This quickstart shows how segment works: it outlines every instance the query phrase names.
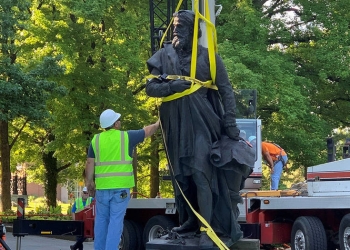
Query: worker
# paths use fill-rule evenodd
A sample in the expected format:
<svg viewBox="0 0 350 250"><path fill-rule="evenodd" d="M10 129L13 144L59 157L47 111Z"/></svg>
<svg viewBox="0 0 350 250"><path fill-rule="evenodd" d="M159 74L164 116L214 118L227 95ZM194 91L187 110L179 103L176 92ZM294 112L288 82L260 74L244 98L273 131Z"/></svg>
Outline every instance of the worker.
<svg viewBox="0 0 350 250"><path fill-rule="evenodd" d="M270 189L273 190L278 190L279 184L279 183L284 167L286 171L287 169L287 164L288 158L286 153L285 150L275 143L265 141L261 143L262 149L262 156L264 160L265 160L271 171L271 185Z"/></svg>
<svg viewBox="0 0 350 250"><path fill-rule="evenodd" d="M193 11L181 10L173 14L173 42L168 42L147 61L148 70L154 77L149 78L146 85L146 93L152 97L162 97L163 101L160 107L160 117L164 133L166 146L174 185L176 206L179 213L180 226L172 229L179 234L196 231L200 226L196 217L183 196L174 180L176 180L186 197L192 205L211 226L220 229L221 233L229 237L233 243L240 239L243 235L236 220L237 215L232 213L236 212L237 204L241 199L238 193L242 178L237 174L232 177L224 171L214 167L209 158L213 143L220 140L223 135L227 135L229 139L239 141L239 130L236 123L235 106L236 108L234 93L222 60L217 54L215 55L216 67L216 78L214 83L218 90L203 85L196 90L195 86L181 76L189 77L191 69L192 41L198 37L194 37L194 23L195 15ZM210 63L207 49L198 44L197 51L197 66L195 78L203 82L212 80L210 70ZM203 230L200 235L199 248L212 248L213 242ZM168 75L176 76L175 79L169 79ZM231 193L229 185L235 185ZM202 35L199 29L198 38ZM226 199L223 203L218 202ZM187 90L186 94L182 93Z"/></svg>
<svg viewBox="0 0 350 250"><path fill-rule="evenodd" d="M94 250L101 250L118 249L119 244L123 228L123 221L130 198L130 189L135 186L132 162L133 151L135 146L143 141L145 137L149 137L155 133L159 126L159 120L155 123L138 130L121 131L121 114L111 109L107 109L100 114L100 127L106 130L94 136L89 147L86 165L86 181L88 189L96 189L95 195L96 203L96 212L94 228Z"/></svg>
<svg viewBox="0 0 350 250"><path fill-rule="evenodd" d="M83 187L81 197L77 198L74 203L72 209L72 219L75 220L75 214L80 211L89 206L93 200L93 197L90 197L88 191L87 187ZM86 238L82 236L77 236L76 238L76 242L75 244L70 246L70 249L73 250L80 249L78 250L83 250L83 242L84 242Z"/></svg>

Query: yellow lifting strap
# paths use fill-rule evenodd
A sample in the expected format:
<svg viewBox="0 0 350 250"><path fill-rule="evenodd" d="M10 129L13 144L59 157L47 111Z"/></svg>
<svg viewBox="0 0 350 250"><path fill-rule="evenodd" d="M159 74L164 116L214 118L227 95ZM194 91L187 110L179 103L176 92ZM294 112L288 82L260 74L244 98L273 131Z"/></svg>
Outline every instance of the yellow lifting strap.
<svg viewBox="0 0 350 250"><path fill-rule="evenodd" d="M175 181L182 195L186 201L193 212L197 217L200 221L205 227L202 226L200 229L201 232L206 232L207 234L220 250L230 250L221 239L217 236L215 232L206 220L194 209L186 197L176 179Z"/></svg>
<svg viewBox="0 0 350 250"><path fill-rule="evenodd" d="M174 76L178 79L188 80L192 82L191 88L186 90L181 93L176 93L170 96L163 98L163 102L168 101L174 100L190 94L202 87L209 87L217 90L217 88L214 84L216 79L216 66L215 53L217 53L217 39L215 26L210 20L210 12L209 7L208 0L205 1L205 16L199 13L198 9L199 5L199 0L194 0L193 8L195 15L194 31L192 48L191 65L190 77L182 76ZM210 67L211 81L203 82L196 79L197 52L198 50L198 26L199 18L203 20L206 26L208 47L208 52ZM197 217L206 228L201 227L201 231L205 231L207 234L219 248L221 250L230 250L221 240L215 233L208 223L192 206L182 191L179 185L176 180L176 182L183 196L190 207ZM160 47L162 46L164 39L173 20L172 18L161 40ZM178 11L181 5L183 0L180 0L176 8L176 12ZM157 77L152 75L151 78Z"/></svg>
<svg viewBox="0 0 350 250"><path fill-rule="evenodd" d="M191 65L191 69L190 76L195 78L196 72L197 55L198 43L198 23L200 18L205 22L207 34L208 50L211 77L214 83L216 79L216 67L215 52L217 52L217 39L215 26L210 20L210 12L209 7L208 0L205 1L205 17L198 11L199 1L195 0L193 5L195 14L195 19L194 30L192 50Z"/></svg>
<svg viewBox="0 0 350 250"><path fill-rule="evenodd" d="M166 30L163 34L162 38L160 42L160 47L162 47L162 45L165 39L169 29L171 26L171 25L173 22L174 17L172 17ZM180 0L175 10L175 12L178 12L182 4L183 0Z"/></svg>
<svg viewBox="0 0 350 250"><path fill-rule="evenodd" d="M212 84L212 81L210 80L203 82L197 79L193 79L193 78L187 76L173 75L169 75L164 79L175 80L186 80L192 82L192 84L190 88L184 91L179 93L175 93L162 99L162 102L166 102L174 100L190 94L193 93L202 87L210 88L216 90L217 90L217 86ZM153 78L160 78L160 76L150 75L146 77L149 80Z"/></svg>
<svg viewBox="0 0 350 250"><path fill-rule="evenodd" d="M210 21L210 12L209 7L208 0L205 1L205 14L204 16L198 11L199 1L195 0L193 5L194 9L195 16L194 31L192 49L191 64L191 68L190 77L195 78L196 74L197 57L198 43L198 26L199 18L205 22L207 37L208 47L208 51L210 67L210 72L212 80L215 84L216 76L216 64L215 53L217 53L217 37L215 25ZM161 48L170 27L173 21L173 16L166 30L163 34L162 38L160 42L160 46ZM177 6L175 11L178 12L182 4L183 0L180 0Z"/></svg>
<svg viewBox="0 0 350 250"><path fill-rule="evenodd" d="M179 93L175 93L162 99L162 102L166 102L174 100L182 97L186 95L189 95L196 91L202 87L211 88L217 90L217 86L216 85L212 85L212 81L211 80L204 82L201 81L197 79L186 76L169 75L168 74L167 79L176 80L186 80L192 82L192 84L190 88L184 91Z"/></svg>
<svg viewBox="0 0 350 250"><path fill-rule="evenodd" d="M201 227L200 230L201 231L203 232L204 231L206 232L208 236L212 239L216 246L218 246L220 250L229 250L229 249L220 239L215 233L211 227L207 228Z"/></svg>

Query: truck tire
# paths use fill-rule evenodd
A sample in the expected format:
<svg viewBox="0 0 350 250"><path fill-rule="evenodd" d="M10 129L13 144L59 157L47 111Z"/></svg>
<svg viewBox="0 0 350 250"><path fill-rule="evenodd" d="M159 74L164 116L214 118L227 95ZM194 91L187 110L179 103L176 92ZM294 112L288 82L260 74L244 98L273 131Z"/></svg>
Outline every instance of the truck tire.
<svg viewBox="0 0 350 250"><path fill-rule="evenodd" d="M137 249L137 244L136 233L134 228L131 222L127 220L124 220L123 232L122 233L120 242L118 248L120 250L126 250Z"/></svg>
<svg viewBox="0 0 350 250"><path fill-rule="evenodd" d="M319 218L311 216L301 216L295 221L292 228L291 237L291 246L292 250L327 250L327 239L325 230L322 223Z"/></svg>
<svg viewBox="0 0 350 250"><path fill-rule="evenodd" d="M154 239L159 238L162 236L165 230L170 230L174 227L177 226L175 222L170 218L166 216L162 215L158 215L149 219L144 227L143 238L144 246L148 242Z"/></svg>
<svg viewBox="0 0 350 250"><path fill-rule="evenodd" d="M347 214L342 218L339 229L339 240L340 250L343 250L350 249L350 214Z"/></svg>
<svg viewBox="0 0 350 250"><path fill-rule="evenodd" d="M134 228L137 241L135 250L142 250L144 249L143 238L143 228L140 223L130 220L129 222L131 223Z"/></svg>

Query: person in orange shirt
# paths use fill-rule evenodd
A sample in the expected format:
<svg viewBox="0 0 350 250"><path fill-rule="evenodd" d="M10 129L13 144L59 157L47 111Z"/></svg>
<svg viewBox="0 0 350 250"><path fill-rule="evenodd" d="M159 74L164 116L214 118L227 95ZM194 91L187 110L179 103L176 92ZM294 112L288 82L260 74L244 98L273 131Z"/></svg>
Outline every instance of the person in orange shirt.
<svg viewBox="0 0 350 250"><path fill-rule="evenodd" d="M271 170L271 185L270 189L273 190L278 190L279 183L282 172L285 166L287 170L287 164L288 158L286 153L285 150L278 145L274 143L270 142L262 142L262 156Z"/></svg>

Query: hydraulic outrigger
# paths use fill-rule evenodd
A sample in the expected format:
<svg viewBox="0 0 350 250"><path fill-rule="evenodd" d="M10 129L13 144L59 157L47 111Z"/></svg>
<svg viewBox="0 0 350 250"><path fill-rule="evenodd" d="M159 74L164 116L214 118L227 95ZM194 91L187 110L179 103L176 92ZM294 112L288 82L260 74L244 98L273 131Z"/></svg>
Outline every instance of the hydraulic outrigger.
<svg viewBox="0 0 350 250"><path fill-rule="evenodd" d="M13 236L17 237L17 245L16 249L19 250L21 249L21 241L22 237L30 235L63 235L76 236L93 237L93 228L94 212L94 208L93 204L88 208L76 213L76 220L63 221L51 220L27 220L25 217L25 212L24 208L25 206L23 198L18 198L17 214L17 218L13 222ZM9 246L4 241L3 237L6 233L6 229L4 224L0 224L0 242L5 250L11 250Z"/></svg>

